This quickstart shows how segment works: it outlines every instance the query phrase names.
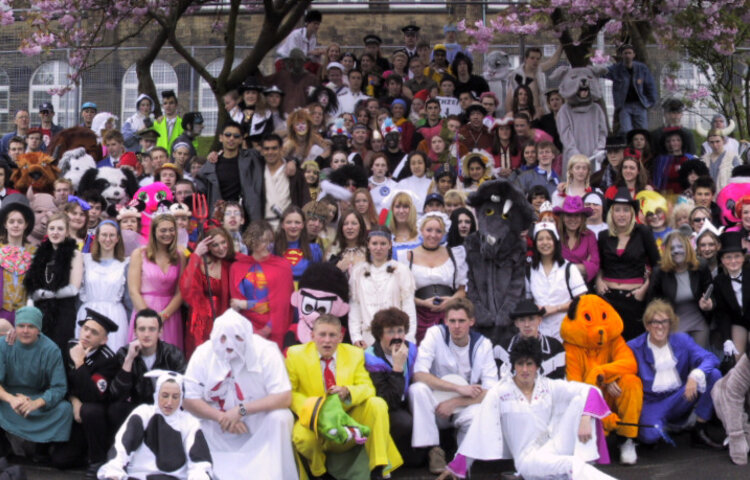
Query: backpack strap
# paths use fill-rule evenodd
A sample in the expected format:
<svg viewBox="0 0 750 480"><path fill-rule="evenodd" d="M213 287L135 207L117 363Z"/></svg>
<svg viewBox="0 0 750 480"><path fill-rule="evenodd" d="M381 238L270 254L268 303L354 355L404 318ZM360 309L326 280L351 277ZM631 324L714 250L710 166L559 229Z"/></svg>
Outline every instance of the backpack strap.
<svg viewBox="0 0 750 480"><path fill-rule="evenodd" d="M565 272L565 282L571 299L575 297L574 296L572 290L570 286L570 269L573 265L569 262L566 263Z"/></svg>

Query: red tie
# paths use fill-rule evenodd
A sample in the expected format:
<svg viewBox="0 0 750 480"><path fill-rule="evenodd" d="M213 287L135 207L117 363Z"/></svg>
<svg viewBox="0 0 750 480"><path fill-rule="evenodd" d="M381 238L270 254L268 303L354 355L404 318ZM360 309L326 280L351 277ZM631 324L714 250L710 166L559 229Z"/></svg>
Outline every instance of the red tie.
<svg viewBox="0 0 750 480"><path fill-rule="evenodd" d="M324 377L326 389L327 390L336 385L335 373L331 370L330 365L334 358L329 358L327 359L323 359L325 363L324 372Z"/></svg>

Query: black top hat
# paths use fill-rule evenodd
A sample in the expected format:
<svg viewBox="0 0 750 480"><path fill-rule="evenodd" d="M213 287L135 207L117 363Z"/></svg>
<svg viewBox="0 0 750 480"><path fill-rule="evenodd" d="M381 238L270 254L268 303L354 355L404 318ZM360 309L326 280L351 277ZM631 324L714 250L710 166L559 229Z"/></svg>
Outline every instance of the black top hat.
<svg viewBox="0 0 750 480"><path fill-rule="evenodd" d="M509 315L510 319L514 320L518 318L530 316L544 316L546 312L544 307L539 308L532 299L521 299L516 305L513 311Z"/></svg>
<svg viewBox="0 0 750 480"><path fill-rule="evenodd" d="M89 308L86 308L86 314L85 318L79 321L78 324L79 326L83 326L86 322L90 320L94 321L99 324L104 328L107 333L115 332L118 331L119 327L118 325L107 317Z"/></svg>
<svg viewBox="0 0 750 480"><path fill-rule="evenodd" d="M634 136L638 134L644 135L647 144L651 144L651 135L649 131L645 129L632 129L627 132L626 137L627 143L629 146L632 142Z"/></svg>
<svg viewBox="0 0 750 480"><path fill-rule="evenodd" d="M367 34L363 39L363 41L365 45L374 43L378 45L380 45L383 43L381 38L377 35L373 34Z"/></svg>
<svg viewBox="0 0 750 480"><path fill-rule="evenodd" d="M684 103L680 100L675 98L670 98L663 102L662 107L666 112L674 112L674 113L683 111L685 107Z"/></svg>
<svg viewBox="0 0 750 480"><path fill-rule="evenodd" d="M238 89L238 92L241 94L247 91L253 91L262 92L266 88L258 82L254 77L250 77L243 82Z"/></svg>
<svg viewBox="0 0 750 480"><path fill-rule="evenodd" d="M625 137L621 135L611 135L606 137L606 144L605 146L607 150L613 150L626 149L627 145Z"/></svg>
<svg viewBox="0 0 750 480"><path fill-rule="evenodd" d="M720 259L723 254L728 253L737 252L746 253L746 249L742 247L742 233L739 231L723 232L720 236L721 249L717 253L717 255Z"/></svg>
<svg viewBox="0 0 750 480"><path fill-rule="evenodd" d="M34 227L35 217L33 210L29 207L29 201L26 196L20 193L15 193L9 194L2 200L2 207L0 210L0 231L5 234L8 234L5 227L7 218L10 213L16 211L20 212L24 218L26 225L24 232L24 238L31 234Z"/></svg>
<svg viewBox="0 0 750 480"><path fill-rule="evenodd" d="M413 24L409 24L401 29L401 31L405 34L417 33L420 31L420 27Z"/></svg>
<svg viewBox="0 0 750 480"><path fill-rule="evenodd" d="M625 186L623 186L618 188L616 193L613 199L608 202L608 208L610 208L614 205L619 204L629 204L634 210L636 214L639 210L639 200L633 199L628 188Z"/></svg>
<svg viewBox="0 0 750 480"><path fill-rule="evenodd" d="M473 111L477 111L481 112L483 116L487 115L487 111L481 104L473 103L467 107L465 112L467 116L470 116Z"/></svg>

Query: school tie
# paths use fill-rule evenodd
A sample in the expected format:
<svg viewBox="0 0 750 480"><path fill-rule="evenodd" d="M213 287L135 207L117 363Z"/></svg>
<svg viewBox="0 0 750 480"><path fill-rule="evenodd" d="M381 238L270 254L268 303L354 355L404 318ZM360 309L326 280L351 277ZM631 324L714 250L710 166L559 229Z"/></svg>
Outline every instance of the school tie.
<svg viewBox="0 0 750 480"><path fill-rule="evenodd" d="M327 390L336 385L335 373L331 370L330 365L334 358L329 358L324 360L325 364L324 371L324 378L326 390Z"/></svg>

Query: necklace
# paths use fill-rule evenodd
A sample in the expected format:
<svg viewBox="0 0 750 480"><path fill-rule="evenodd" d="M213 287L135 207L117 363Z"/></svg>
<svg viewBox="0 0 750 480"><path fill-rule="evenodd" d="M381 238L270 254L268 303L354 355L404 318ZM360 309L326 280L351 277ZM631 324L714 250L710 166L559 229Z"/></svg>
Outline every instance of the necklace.
<svg viewBox="0 0 750 480"><path fill-rule="evenodd" d="M480 126L479 132L477 136L475 136L473 132L473 128L469 125L468 131L474 143L474 147L476 148L483 132L482 131L481 127Z"/></svg>
<svg viewBox="0 0 750 480"><path fill-rule="evenodd" d="M434 247L427 247L426 245L422 244L421 246L424 250L432 252L433 251L437 251L440 247L440 245L438 245Z"/></svg>
<svg viewBox="0 0 750 480"><path fill-rule="evenodd" d="M345 255L354 254L358 253L361 251L361 247L357 246L358 247L350 247L345 249L344 252Z"/></svg>
<svg viewBox="0 0 750 480"><path fill-rule="evenodd" d="M54 261L48 263L45 267L45 280L47 285L50 286L54 278L54 269L50 274L50 269L54 267Z"/></svg>

